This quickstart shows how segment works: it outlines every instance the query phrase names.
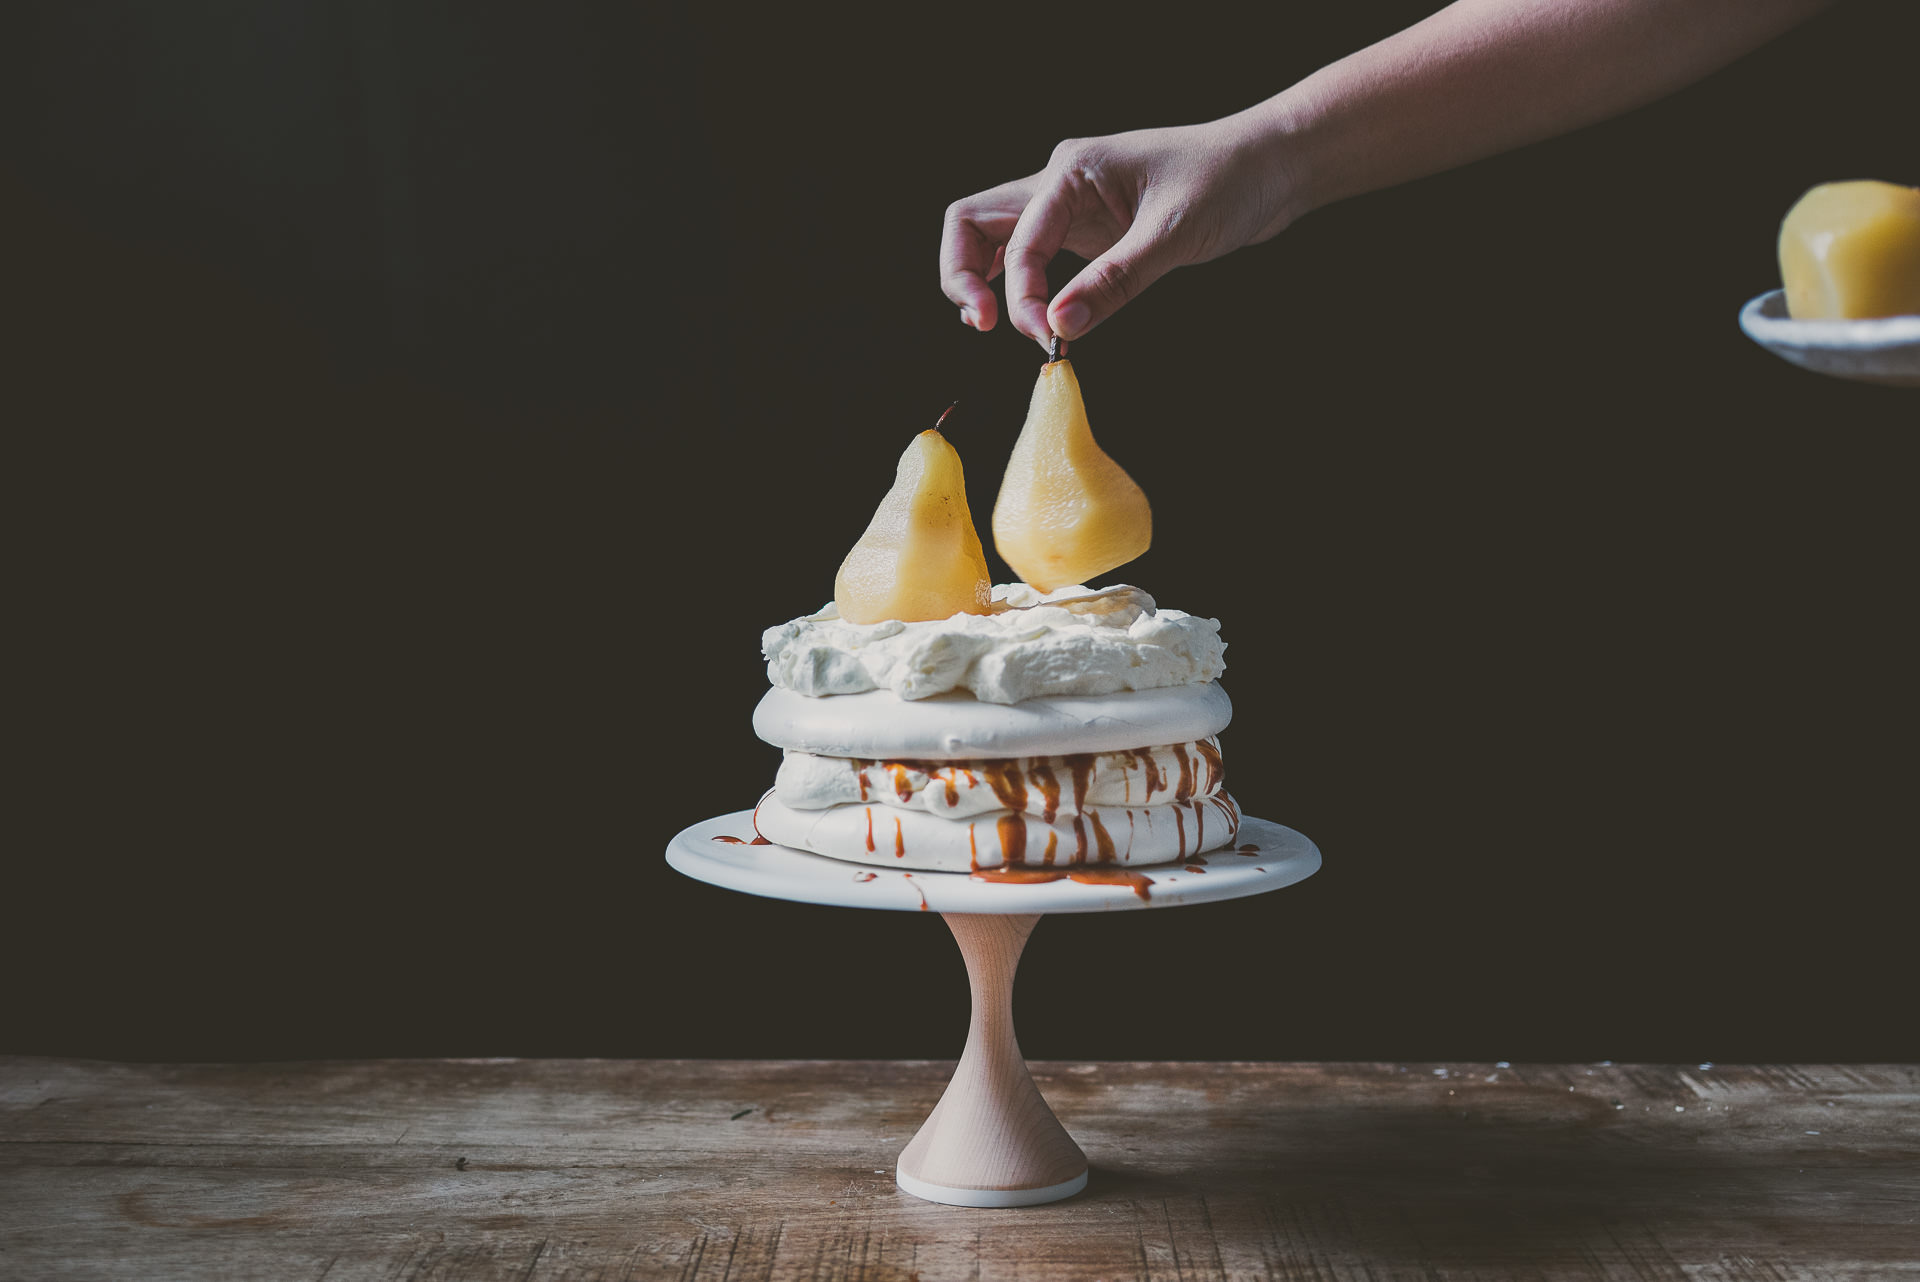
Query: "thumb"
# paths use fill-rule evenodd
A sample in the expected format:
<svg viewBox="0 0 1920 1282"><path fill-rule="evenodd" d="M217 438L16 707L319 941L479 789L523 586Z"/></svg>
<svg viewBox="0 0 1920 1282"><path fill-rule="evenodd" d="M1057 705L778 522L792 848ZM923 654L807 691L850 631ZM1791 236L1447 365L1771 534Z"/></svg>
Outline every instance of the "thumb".
<svg viewBox="0 0 1920 1282"><path fill-rule="evenodd" d="M1089 263L1056 295L1047 312L1052 331L1068 341L1078 339L1108 318L1170 270L1181 264L1164 221L1137 216L1131 228L1104 253Z"/></svg>

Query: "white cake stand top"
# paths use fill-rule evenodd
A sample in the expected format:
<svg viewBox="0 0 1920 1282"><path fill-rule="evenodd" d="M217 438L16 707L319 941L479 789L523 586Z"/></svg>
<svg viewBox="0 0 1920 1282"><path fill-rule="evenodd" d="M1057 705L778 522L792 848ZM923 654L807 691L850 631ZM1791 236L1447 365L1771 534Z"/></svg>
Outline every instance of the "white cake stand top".
<svg viewBox="0 0 1920 1282"><path fill-rule="evenodd" d="M1322 857L1312 842L1296 831L1252 816L1244 817L1234 846L1179 864L1118 866L1120 872L1142 875L1150 884L1088 884L1068 879L1032 883L981 881L964 872L902 871L832 859L776 845L735 844L715 838L751 839L754 835L751 809L697 823L674 836L666 855L671 866L690 877L725 888L773 898L842 907L972 914L1035 914L1089 912L1168 907L1235 898L1272 891L1299 882L1319 869ZM1080 871L1116 865L1080 865ZM1052 871L1071 872L1067 865L1056 865Z"/></svg>

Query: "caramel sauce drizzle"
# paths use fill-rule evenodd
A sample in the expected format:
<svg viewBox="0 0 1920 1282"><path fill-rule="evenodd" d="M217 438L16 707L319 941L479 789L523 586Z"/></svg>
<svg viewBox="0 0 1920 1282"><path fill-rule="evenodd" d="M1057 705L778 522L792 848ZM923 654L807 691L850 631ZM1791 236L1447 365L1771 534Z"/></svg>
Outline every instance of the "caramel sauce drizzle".
<svg viewBox="0 0 1920 1282"><path fill-rule="evenodd" d="M1230 798L1223 793L1209 799L1219 808L1228 828L1227 837L1229 841L1237 834L1241 820L1241 814Z"/></svg>
<svg viewBox="0 0 1920 1282"><path fill-rule="evenodd" d="M1068 874L1064 871L1021 865L1015 865L988 869L977 869L972 872L972 879L985 882L1011 884L1039 884L1067 879Z"/></svg>
<svg viewBox="0 0 1920 1282"><path fill-rule="evenodd" d="M1024 863L1027 839L1027 826L1024 814L1015 813L1002 816L997 823L998 836L1001 848L1003 864L1016 865Z"/></svg>
<svg viewBox="0 0 1920 1282"><path fill-rule="evenodd" d="M984 763L983 770L996 797L1003 807L1016 812L1024 811L1027 799L1027 787L1016 759Z"/></svg>
<svg viewBox="0 0 1920 1282"><path fill-rule="evenodd" d="M888 761L853 758L848 760L858 782L860 802L869 801L872 785L869 772L877 767L890 774L895 795L904 803L911 803L916 792L910 775L917 772L943 784L949 809L958 805L958 776L965 775L968 789L977 788L977 780L971 770L942 763L907 759Z"/></svg>
<svg viewBox="0 0 1920 1282"><path fill-rule="evenodd" d="M1194 789L1194 779L1192 763L1186 752L1184 745L1175 743L1172 747L1179 765L1180 775L1174 798L1176 802L1186 802L1192 798Z"/></svg>
<svg viewBox="0 0 1920 1282"><path fill-rule="evenodd" d="M1038 762L1032 769L1030 776L1032 783L1041 793L1044 806L1042 816L1043 823L1052 824L1058 809L1060 790L1059 782L1051 767Z"/></svg>
<svg viewBox="0 0 1920 1282"><path fill-rule="evenodd" d="M757 836L750 840L728 835L719 835L710 839L716 842L737 845L773 845L771 841L763 837Z"/></svg>
<svg viewBox="0 0 1920 1282"><path fill-rule="evenodd" d="M1140 873L1119 867L1103 866L1076 868L1069 871L1021 866L974 871L971 875L972 879L984 882L1010 884L1037 884L1069 879L1082 884L1101 885L1125 885L1143 900L1150 899L1149 887L1153 884L1152 879Z"/></svg>
<svg viewBox="0 0 1920 1282"><path fill-rule="evenodd" d="M1098 852L1098 863L1113 863L1116 857L1114 844L1097 810L1087 812L1094 828Z"/></svg>
<svg viewBox="0 0 1920 1282"><path fill-rule="evenodd" d="M764 838L758 827L758 812L768 798L774 795L775 790L770 788L762 796L756 804L752 817L752 825L755 835L755 840L746 844L774 844Z"/></svg>
<svg viewBox="0 0 1920 1282"><path fill-rule="evenodd" d="M1250 844L1244 844L1237 848L1234 853L1244 856L1253 856L1260 853L1260 848L1255 845Z"/></svg>
<svg viewBox="0 0 1920 1282"><path fill-rule="evenodd" d="M854 879L856 883L863 883L870 882L876 879L877 874L872 872L867 872L856 875Z"/></svg>
<svg viewBox="0 0 1920 1282"><path fill-rule="evenodd" d="M1069 878L1087 884L1126 885L1145 900L1153 879L1130 869L1117 867L1116 843L1099 814L1086 808L1096 754L1071 754L1063 757L1072 775L1075 849L1064 870L1055 866L1060 835L1051 827L1060 810L1061 783L1051 766L1037 763L1024 776L1017 759L984 762L980 769L1007 814L995 822L1003 864L996 869L979 868L976 824L968 825L971 876L980 881L1034 884ZM1236 804L1219 790L1224 777L1223 759L1215 739L1193 742L1199 762L1190 757L1184 744L1170 745L1179 765L1178 779L1171 788L1179 851L1175 858L1188 873L1203 874L1208 861L1197 853L1189 858L1185 818L1190 806L1195 822L1193 848L1198 852L1206 841L1204 801L1217 806L1232 832L1241 820ZM964 773L969 790L979 785L972 769L932 762L852 760L863 802L870 796L869 770L876 765L890 772L896 796L909 803L915 795L910 776L917 771L944 783L946 806L956 808L959 800L958 777ZM1024 815L1032 788L1041 793L1043 823L1049 826L1041 866L1026 865L1029 836ZM1143 806L1157 793L1169 791L1168 773L1161 769L1150 749L1129 749L1126 754L1143 775ZM1132 780L1128 769L1125 780L1130 852L1137 837L1137 822L1131 806ZM895 816L895 858L906 854L902 818ZM713 840L734 844L774 845L757 833L752 841L723 835ZM867 851L875 851L872 808L867 806ZM1259 847L1248 843L1231 852L1248 857L1260 853ZM1203 785L1195 776L1202 762L1206 771ZM924 892L920 890L922 911L929 910ZM855 879L870 882L876 874L866 873ZM1094 828L1090 843L1087 822Z"/></svg>
<svg viewBox="0 0 1920 1282"><path fill-rule="evenodd" d="M1141 873L1118 867L1075 868L1068 874L1072 880L1083 884L1104 885L1127 885L1142 900L1150 900L1149 887L1153 884L1152 879Z"/></svg>
<svg viewBox="0 0 1920 1282"><path fill-rule="evenodd" d="M1090 775L1094 764L1094 757L1090 754L1073 754L1063 758L1069 765L1073 778L1075 808L1077 812L1084 811Z"/></svg>
<svg viewBox="0 0 1920 1282"><path fill-rule="evenodd" d="M1222 755L1216 741L1210 739L1196 742L1194 746L1206 763L1207 779L1204 791L1210 795L1218 792L1224 778Z"/></svg>
<svg viewBox="0 0 1920 1282"><path fill-rule="evenodd" d="M1152 796L1156 790L1165 790L1165 778L1158 766L1151 749L1139 749L1134 753L1142 768L1145 788L1142 805L1150 805Z"/></svg>
<svg viewBox="0 0 1920 1282"><path fill-rule="evenodd" d="M919 895L921 901L919 911L928 911L928 903L924 891L917 884L913 887ZM909 873L902 873L903 878L913 881L913 874Z"/></svg>

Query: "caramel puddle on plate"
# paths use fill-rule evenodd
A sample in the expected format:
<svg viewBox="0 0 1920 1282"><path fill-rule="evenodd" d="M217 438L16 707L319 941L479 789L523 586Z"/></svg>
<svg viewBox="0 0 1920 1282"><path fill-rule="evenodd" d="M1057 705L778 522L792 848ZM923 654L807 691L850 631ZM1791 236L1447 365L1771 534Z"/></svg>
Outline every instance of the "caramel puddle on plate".
<svg viewBox="0 0 1920 1282"><path fill-rule="evenodd" d="M1099 885L1125 885L1143 900L1150 899L1149 887L1154 884L1152 879L1139 872L1123 868L1079 865L1062 868L1016 866L977 870L971 874L972 879L984 882L1010 884L1036 884L1068 879L1082 884Z"/></svg>

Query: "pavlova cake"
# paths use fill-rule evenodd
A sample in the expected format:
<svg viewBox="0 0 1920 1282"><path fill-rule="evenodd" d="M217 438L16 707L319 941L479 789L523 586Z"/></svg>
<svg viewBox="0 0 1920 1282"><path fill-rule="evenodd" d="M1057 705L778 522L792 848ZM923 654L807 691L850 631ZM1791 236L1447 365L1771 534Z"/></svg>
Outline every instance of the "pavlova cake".
<svg viewBox="0 0 1920 1282"><path fill-rule="evenodd" d="M1139 556L1151 540L1151 518L1144 493L1094 442L1071 364L1057 359L1044 366L1025 428L1010 461L993 517L996 547L1024 581L992 587L968 506L959 455L936 427L914 438L871 524L840 569L833 603L765 632L762 645L771 687L754 712L755 732L785 752L773 786L756 811L755 828L769 842L838 859L903 869L969 872L989 880L1085 873L1186 860L1234 842L1241 812L1226 790L1218 735L1230 722L1231 704L1217 681L1226 666L1218 621L1163 608L1136 586L1086 587L1082 582Z"/></svg>

